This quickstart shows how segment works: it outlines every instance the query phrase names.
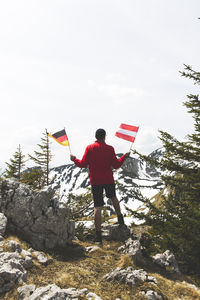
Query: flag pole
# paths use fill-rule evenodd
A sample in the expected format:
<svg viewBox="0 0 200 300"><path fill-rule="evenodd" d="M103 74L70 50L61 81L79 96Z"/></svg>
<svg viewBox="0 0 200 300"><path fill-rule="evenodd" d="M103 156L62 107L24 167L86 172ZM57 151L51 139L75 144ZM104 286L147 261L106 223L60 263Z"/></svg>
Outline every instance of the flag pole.
<svg viewBox="0 0 200 300"><path fill-rule="evenodd" d="M132 141L131 146L129 152L131 152L134 141L133 143Z"/></svg>
<svg viewBox="0 0 200 300"><path fill-rule="evenodd" d="M70 144L69 145L69 150L71 156L72 154Z"/></svg>
<svg viewBox="0 0 200 300"><path fill-rule="evenodd" d="M137 134L138 131L136 133L136 135L134 140L131 144L131 146L129 152L131 152L133 144L136 138ZM139 124L138 126L138 130L139 130L140 126Z"/></svg>
<svg viewBox="0 0 200 300"><path fill-rule="evenodd" d="M69 146L68 144L70 155L72 155L71 149L69 141L68 135L67 135ZM64 128L64 129L66 133L65 126Z"/></svg>

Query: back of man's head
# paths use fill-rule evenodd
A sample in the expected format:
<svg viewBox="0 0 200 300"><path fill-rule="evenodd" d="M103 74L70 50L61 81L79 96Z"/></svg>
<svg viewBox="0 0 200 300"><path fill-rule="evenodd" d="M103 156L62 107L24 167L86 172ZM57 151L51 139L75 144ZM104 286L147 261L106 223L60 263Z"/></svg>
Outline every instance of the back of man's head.
<svg viewBox="0 0 200 300"><path fill-rule="evenodd" d="M96 139L99 140L104 140L106 135L106 131L105 130L100 128L100 129L97 130L95 134Z"/></svg>

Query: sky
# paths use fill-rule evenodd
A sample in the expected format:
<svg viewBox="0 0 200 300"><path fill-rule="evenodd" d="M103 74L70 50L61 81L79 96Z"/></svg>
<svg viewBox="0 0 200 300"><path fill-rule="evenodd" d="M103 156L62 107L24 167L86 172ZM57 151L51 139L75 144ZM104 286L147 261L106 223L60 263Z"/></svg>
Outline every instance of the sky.
<svg viewBox="0 0 200 300"><path fill-rule="evenodd" d="M1 142L0 167L3 168L13 155L20 144L24 155L34 154L46 129L52 134L65 128L69 139L73 155L81 158L87 145L93 143L96 129L103 128L108 132L106 142L114 146L116 153L124 153L129 151L130 143L116 137L115 133L121 123L140 126L133 148L146 155L161 146L158 129L166 131L183 141L186 135L193 131L193 119L182 104L190 93L199 93L198 87L193 85L192 81L181 76L185 64L190 65L199 72L200 60L200 41L199 37L200 23L200 0L55 0L0 0L0 136ZM59 166L70 163L68 147L64 147L52 140L51 149L53 156L51 167Z"/></svg>

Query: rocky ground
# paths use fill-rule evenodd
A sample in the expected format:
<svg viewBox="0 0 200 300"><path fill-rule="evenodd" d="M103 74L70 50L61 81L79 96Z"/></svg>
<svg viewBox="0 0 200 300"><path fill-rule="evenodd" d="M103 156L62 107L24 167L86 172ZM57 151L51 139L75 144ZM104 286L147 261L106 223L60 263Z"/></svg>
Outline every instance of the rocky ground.
<svg viewBox="0 0 200 300"><path fill-rule="evenodd" d="M14 299L28 300L51 299L59 300L66 299L94 299L98 300L103 299L110 300L147 299L152 300L171 299L200 299L200 290L194 284L191 278L185 276L180 272L175 257L168 251L162 254L158 254L151 258L144 255L143 248L140 237L130 233L129 239L122 241L113 241L107 233L117 229L118 225L108 231L108 223L102 248L93 244L90 240L86 241L74 240L72 245L46 253L32 249L29 244L25 243L13 236L6 237L2 238L0 252L0 285L1 299L13 300ZM127 235L127 228L122 229L118 227L118 231ZM110 224L110 228L114 227Z"/></svg>
<svg viewBox="0 0 200 300"><path fill-rule="evenodd" d="M1 210L0 217L0 299L11 300L49 300L86 299L125 300L144 299L155 300L200 299L200 290L193 278L183 275L174 255L168 250L163 253L158 253L151 257L147 255L148 240L146 238L145 227L140 226L130 227L125 225L121 226L107 222L103 223L103 245L100 247L91 242L92 229L85 226L83 221L81 226L73 227L74 223L70 219L69 208L56 202L55 198L49 189L38 192L31 191L25 186L15 182L7 181L2 185L0 203ZM11 235L11 230L17 234ZM39 236L39 242L36 241Z"/></svg>

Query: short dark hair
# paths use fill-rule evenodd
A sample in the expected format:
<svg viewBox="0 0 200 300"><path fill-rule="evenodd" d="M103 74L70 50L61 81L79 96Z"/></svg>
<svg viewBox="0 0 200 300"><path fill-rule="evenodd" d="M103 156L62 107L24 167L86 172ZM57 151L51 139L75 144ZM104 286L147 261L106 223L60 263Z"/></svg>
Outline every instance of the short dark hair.
<svg viewBox="0 0 200 300"><path fill-rule="evenodd" d="M106 134L106 131L105 130L100 128L100 129L97 130L95 134L95 136L97 140L101 140L105 138Z"/></svg>

